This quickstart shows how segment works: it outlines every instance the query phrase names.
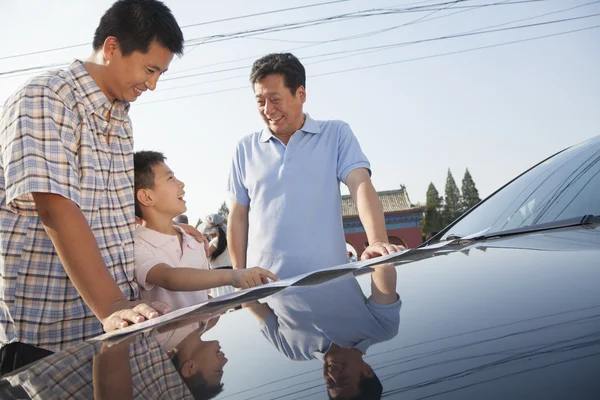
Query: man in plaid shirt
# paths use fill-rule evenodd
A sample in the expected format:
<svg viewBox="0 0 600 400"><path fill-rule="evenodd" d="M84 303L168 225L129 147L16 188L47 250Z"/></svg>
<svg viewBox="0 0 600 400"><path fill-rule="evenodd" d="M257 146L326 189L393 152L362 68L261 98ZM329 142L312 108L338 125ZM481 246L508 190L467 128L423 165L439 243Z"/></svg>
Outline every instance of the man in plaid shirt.
<svg viewBox="0 0 600 400"><path fill-rule="evenodd" d="M133 236L135 226L134 211L133 143L131 123L128 115L129 103L136 100L146 89L154 90L159 78L167 69L174 55L183 53L183 35L170 10L158 0L119 0L102 17L94 35L92 56L86 62L76 61L66 70L49 72L35 78L9 97L0 116L0 275L0 373L5 373L93 336L148 319L168 310L165 304L145 304L138 301L139 289L134 279Z"/></svg>

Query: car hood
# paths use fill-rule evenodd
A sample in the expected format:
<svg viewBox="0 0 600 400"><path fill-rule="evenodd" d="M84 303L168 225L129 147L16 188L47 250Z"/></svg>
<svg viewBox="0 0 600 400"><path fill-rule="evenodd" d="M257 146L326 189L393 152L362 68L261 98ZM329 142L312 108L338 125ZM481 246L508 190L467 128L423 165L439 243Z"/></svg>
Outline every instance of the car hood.
<svg viewBox="0 0 600 400"><path fill-rule="evenodd" d="M395 265L397 276L396 290L402 302L388 307L397 307L397 321L393 310L373 310L374 320L360 319L354 301L359 298L367 305L371 289L370 274L376 266L355 270L354 274L342 272L277 290L256 291L253 298L245 297L244 301L257 300L272 307L276 315L260 322L248 308L226 313L217 302L193 313L160 328L163 334L194 338L198 335L205 344L216 341L229 360L223 370L222 391L216 398L239 399L324 398L326 390L323 375L323 356L334 342L348 341L365 353L364 361L370 365L382 383L384 395L394 398L594 398L600 389L597 373L600 362L600 226L590 225L481 241L460 240L435 248L431 246L412 250L386 261ZM155 331L137 333L102 341L90 341L48 357L3 379L3 388L45 398L89 398L106 382L118 382L126 370L132 377L128 387L134 398L192 398L188 383L182 380L174 367L172 355L157 345ZM269 324L279 324L275 335L266 328ZM224 305L229 309L240 303L239 299ZM193 323L193 328L180 321L187 319ZM108 349L123 349L114 356Z"/></svg>

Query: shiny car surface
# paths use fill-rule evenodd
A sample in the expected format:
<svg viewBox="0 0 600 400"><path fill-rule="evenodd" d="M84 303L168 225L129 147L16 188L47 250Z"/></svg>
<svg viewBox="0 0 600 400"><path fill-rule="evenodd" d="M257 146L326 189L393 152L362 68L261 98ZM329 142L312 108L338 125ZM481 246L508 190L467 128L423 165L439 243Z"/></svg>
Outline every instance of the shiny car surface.
<svg viewBox="0 0 600 400"><path fill-rule="evenodd" d="M270 286L243 292L230 300L213 299L193 312L144 331L84 343L41 360L0 380L0 397L46 399L197 398L236 399L319 399L360 388L360 377L374 373L382 385L382 397L408 399L600 399L600 163L600 136L561 152L530 169L478 205L422 246L369 266L358 263L316 273L284 286ZM385 291L376 281L381 275L398 295L385 304L373 304L373 298ZM332 349L359 349L364 356L355 352L337 359ZM189 379L200 369L203 379ZM231 311L244 302L245 308Z"/></svg>

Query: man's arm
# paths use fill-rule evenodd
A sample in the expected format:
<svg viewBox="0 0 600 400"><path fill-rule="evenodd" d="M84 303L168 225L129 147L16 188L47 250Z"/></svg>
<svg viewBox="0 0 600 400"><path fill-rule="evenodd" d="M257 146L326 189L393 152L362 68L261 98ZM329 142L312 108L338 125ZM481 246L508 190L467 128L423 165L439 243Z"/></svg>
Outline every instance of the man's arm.
<svg viewBox="0 0 600 400"><path fill-rule="evenodd" d="M33 198L40 218L48 235L52 241L63 266L70 279L85 302L103 324L106 331L112 330L158 316L158 312L148 305L135 303L127 301L110 274L103 260L95 238L86 220L78 206L72 201L59 195L47 193L33 193ZM160 311L169 311L165 309Z"/></svg>
<svg viewBox="0 0 600 400"><path fill-rule="evenodd" d="M133 399L133 379L131 370L130 351L130 344L136 341L134 336L109 348L104 342L99 353L93 357L92 364L92 371L94 394L94 399L99 400L119 398L120 399Z"/></svg>
<svg viewBox="0 0 600 400"><path fill-rule="evenodd" d="M365 259L388 254L398 251L398 247L388 243L387 233L382 205L373 186L367 169L363 168L357 168L348 174L346 184L357 207L359 216L368 238L369 246L363 253L361 258Z"/></svg>
<svg viewBox="0 0 600 400"><path fill-rule="evenodd" d="M228 247L232 263L234 269L241 269L246 268L247 245L248 239L248 214L249 210L247 206L244 206L234 201L232 201L230 213L229 213L227 229Z"/></svg>
<svg viewBox="0 0 600 400"><path fill-rule="evenodd" d="M248 308L250 311L257 319L262 324L269 316L274 314L273 310L269 306L269 305L265 303L261 303L257 301L253 301L251 302L242 304L242 308Z"/></svg>
<svg viewBox="0 0 600 400"><path fill-rule="evenodd" d="M397 275L396 269L393 264L385 264L374 267L374 271L371 275L371 280L372 300L376 303L384 305L385 304L393 304L399 299L396 291Z"/></svg>

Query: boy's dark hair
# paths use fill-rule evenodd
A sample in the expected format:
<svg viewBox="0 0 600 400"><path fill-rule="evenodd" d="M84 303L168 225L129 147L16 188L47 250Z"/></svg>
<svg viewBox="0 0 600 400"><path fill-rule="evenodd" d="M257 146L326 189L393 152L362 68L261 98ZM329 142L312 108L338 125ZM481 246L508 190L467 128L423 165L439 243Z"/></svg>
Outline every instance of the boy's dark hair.
<svg viewBox="0 0 600 400"><path fill-rule="evenodd" d="M306 87L306 80L305 69L296 56L290 53L271 53L255 61L251 69L250 81L252 85L268 76L272 74L283 74L285 86L290 89L292 95L295 95L297 89L301 86Z"/></svg>
<svg viewBox="0 0 600 400"><path fill-rule="evenodd" d="M107 37L114 36L118 40L123 56L127 56L136 51L147 53L153 40L157 41L161 45L179 56L183 54L184 39L181 30L169 8L159 0L119 0L108 9L102 17L94 35L93 47L96 52L101 49Z"/></svg>
<svg viewBox="0 0 600 400"><path fill-rule="evenodd" d="M195 400L208 400L213 398L223 391L224 383L214 387L209 387L206 380L201 372L199 372L188 378L183 377L181 370L183 366L181 360L176 352L171 358L171 361L191 393Z"/></svg>
<svg viewBox="0 0 600 400"><path fill-rule="evenodd" d="M383 387L379 379L376 374L373 374L373 377L368 377L364 375L361 375L359 383L359 395L353 398L349 399L345 399L341 397L336 397L335 400L378 400L382 398ZM328 399L333 400L331 396L328 391Z"/></svg>
<svg viewBox="0 0 600 400"><path fill-rule="evenodd" d="M137 198L137 194L140 189L150 189L154 187L154 181L155 177L153 167L160 163L164 162L166 158L162 153L153 151L139 151L134 154L134 185L135 207L135 215L139 218L143 218L141 208Z"/></svg>

